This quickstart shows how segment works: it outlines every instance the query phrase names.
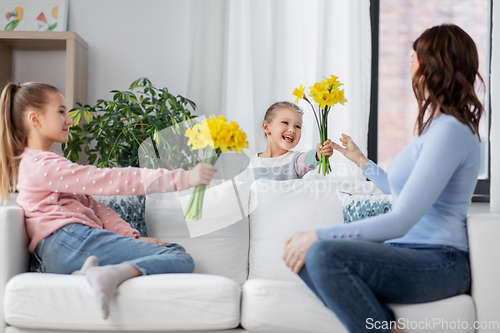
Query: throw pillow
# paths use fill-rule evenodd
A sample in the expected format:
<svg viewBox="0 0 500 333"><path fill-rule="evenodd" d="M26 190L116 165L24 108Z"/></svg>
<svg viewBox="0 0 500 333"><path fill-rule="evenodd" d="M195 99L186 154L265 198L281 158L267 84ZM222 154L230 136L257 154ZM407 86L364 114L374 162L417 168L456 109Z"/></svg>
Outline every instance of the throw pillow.
<svg viewBox="0 0 500 333"><path fill-rule="evenodd" d="M268 279L295 282L302 282L302 280L288 268L282 258L286 240L296 232L309 231L319 228L343 223L342 214L342 209L337 192L337 183L328 177L323 177L322 179L277 181L265 179L260 179L253 183L250 198L250 230L249 279Z"/></svg>
<svg viewBox="0 0 500 333"><path fill-rule="evenodd" d="M139 196L94 196L94 199L99 202L108 206L119 214L121 218L122 218L138 231L142 237L147 237L147 231L144 216L145 218L145 198L144 194ZM43 272L41 265L36 256L32 254L30 260L29 272Z"/></svg>
<svg viewBox="0 0 500 333"><path fill-rule="evenodd" d="M183 246L196 262L194 273L221 275L232 279L241 286L246 280L248 275L249 227L248 211L249 191L244 183L236 182L244 215L242 216L233 185L230 181L215 186L220 180L215 180L212 188L207 191L204 199L202 219L197 221L188 221L184 220L183 200L189 199L190 191L172 192L146 195L146 218L149 235L169 243L177 243Z"/></svg>
<svg viewBox="0 0 500 333"><path fill-rule="evenodd" d="M130 224L131 227L139 231L141 237L147 237L147 231L145 221L145 195L139 195L137 196L132 195L128 196L94 196L95 200L108 206L121 216L120 217Z"/></svg>
<svg viewBox="0 0 500 333"><path fill-rule="evenodd" d="M381 195L365 194L352 194L341 192L339 192L339 196L343 209L343 213L344 223L348 223L369 217L385 213L390 211L392 203L391 195L379 194Z"/></svg>

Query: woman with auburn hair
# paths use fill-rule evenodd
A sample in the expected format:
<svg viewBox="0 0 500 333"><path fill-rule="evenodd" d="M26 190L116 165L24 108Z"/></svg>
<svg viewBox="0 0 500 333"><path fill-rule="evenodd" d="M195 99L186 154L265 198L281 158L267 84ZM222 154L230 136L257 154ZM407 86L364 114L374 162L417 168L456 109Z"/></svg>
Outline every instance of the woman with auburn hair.
<svg viewBox="0 0 500 333"><path fill-rule="evenodd" d="M475 79L483 80L478 72L478 56L476 46L471 37L456 25L446 24L429 28L414 42L411 69L412 83L419 109L416 125L418 136L396 156L387 173L365 157L350 137L344 134L340 140L343 146L335 144L335 148L362 169L364 175L375 183L383 192L393 194L393 209L388 213L350 223L295 234L287 240L283 257L288 267L302 278L309 287L337 316L349 332L399 332L404 326L385 303L419 303L439 300L468 292L470 287L470 274L468 256L468 245L465 220L479 173L480 156L478 128L483 109L474 89Z"/></svg>

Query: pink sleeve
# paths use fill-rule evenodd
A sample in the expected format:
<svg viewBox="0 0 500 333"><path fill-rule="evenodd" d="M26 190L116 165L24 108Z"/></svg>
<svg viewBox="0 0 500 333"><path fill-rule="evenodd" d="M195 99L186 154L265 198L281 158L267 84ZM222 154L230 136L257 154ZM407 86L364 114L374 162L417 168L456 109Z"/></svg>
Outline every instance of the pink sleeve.
<svg viewBox="0 0 500 333"><path fill-rule="evenodd" d="M134 238L138 238L140 234L137 230L131 227L130 224L125 221L112 209L106 205L98 202L90 196L86 198L88 198L88 206L94 211L96 215L102 222L104 229L115 232L122 235L127 236Z"/></svg>
<svg viewBox="0 0 500 333"><path fill-rule="evenodd" d="M316 166L312 167L309 167L306 162L306 157L309 152L307 153L302 153L298 156L296 164L297 164L297 169L300 174L304 174L315 168L316 168ZM314 154L316 154L316 150L314 150Z"/></svg>
<svg viewBox="0 0 500 333"><path fill-rule="evenodd" d="M43 189L55 192L96 195L142 195L154 192L166 192L182 190L189 188L188 176L189 172L181 169L171 170L164 169L122 168L100 168L90 165L82 166L72 162L54 153L48 152L41 152L30 156L29 165L34 171L35 179Z"/></svg>

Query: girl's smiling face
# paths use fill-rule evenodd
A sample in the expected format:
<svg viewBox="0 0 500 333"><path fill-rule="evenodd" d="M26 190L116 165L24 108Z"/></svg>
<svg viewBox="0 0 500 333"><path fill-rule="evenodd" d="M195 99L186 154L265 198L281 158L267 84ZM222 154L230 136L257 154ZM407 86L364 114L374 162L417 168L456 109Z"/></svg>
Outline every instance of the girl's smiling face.
<svg viewBox="0 0 500 333"><path fill-rule="evenodd" d="M275 110L273 117L270 122L264 121L262 125L268 141L275 148L279 148L287 151L292 149L297 145L301 138L302 120L302 116L296 110L292 110L288 108L280 108Z"/></svg>

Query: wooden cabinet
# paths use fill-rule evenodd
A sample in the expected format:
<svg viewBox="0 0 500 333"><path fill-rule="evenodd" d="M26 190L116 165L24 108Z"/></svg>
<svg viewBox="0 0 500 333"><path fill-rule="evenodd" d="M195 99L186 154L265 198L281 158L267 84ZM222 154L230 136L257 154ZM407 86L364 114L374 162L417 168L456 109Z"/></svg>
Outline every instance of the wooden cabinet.
<svg viewBox="0 0 500 333"><path fill-rule="evenodd" d="M13 50L66 50L65 97L69 108L75 107L77 102L84 104L86 103L87 67L87 55L88 45L83 39L74 32L49 32L27 31L0 31L0 83L1 87L13 79Z"/></svg>

